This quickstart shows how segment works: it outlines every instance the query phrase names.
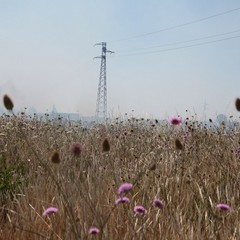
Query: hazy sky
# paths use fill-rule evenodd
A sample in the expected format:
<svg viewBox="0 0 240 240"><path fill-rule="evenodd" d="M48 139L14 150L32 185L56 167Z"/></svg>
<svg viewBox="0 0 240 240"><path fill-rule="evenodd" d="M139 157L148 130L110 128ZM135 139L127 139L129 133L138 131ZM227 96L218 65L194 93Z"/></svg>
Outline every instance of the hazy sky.
<svg viewBox="0 0 240 240"><path fill-rule="evenodd" d="M108 112L115 115L134 112L135 116L150 116L163 118L167 116L179 114L185 116L186 109L202 118L204 116L213 117L220 113L230 114L235 113L234 102L240 95L240 0L163 0L109 0L93 1L73 0L69 1L61 0L0 0L0 92L1 96L6 93L12 97L17 108L34 106L38 111L51 110L53 105L61 112L78 112L82 115L94 115L95 113L100 64L100 59L92 59L101 54L101 46L92 47L95 43L105 41L109 50L116 52L107 58ZM235 9L235 10L224 14L220 14Z"/></svg>

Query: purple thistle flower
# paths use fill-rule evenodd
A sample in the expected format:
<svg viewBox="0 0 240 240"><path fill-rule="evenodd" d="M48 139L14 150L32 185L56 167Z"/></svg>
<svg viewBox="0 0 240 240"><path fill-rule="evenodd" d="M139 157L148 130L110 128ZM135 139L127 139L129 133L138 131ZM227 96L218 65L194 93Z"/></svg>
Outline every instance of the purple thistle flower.
<svg viewBox="0 0 240 240"><path fill-rule="evenodd" d="M153 206L156 207L161 208L159 209L163 209L164 205L163 204L159 199L155 199L153 202Z"/></svg>
<svg viewBox="0 0 240 240"><path fill-rule="evenodd" d="M130 201L130 199L126 197L122 197L118 198L115 202L116 206L117 205L121 203L129 203Z"/></svg>
<svg viewBox="0 0 240 240"><path fill-rule="evenodd" d="M58 208L52 207L47 208L45 211L44 211L42 215L45 216L47 216L51 214L56 213L59 211Z"/></svg>
<svg viewBox="0 0 240 240"><path fill-rule="evenodd" d="M122 195L127 193L128 192L133 188L133 184L129 183L123 183L123 185L122 183L118 189L118 194L122 196Z"/></svg>
<svg viewBox="0 0 240 240"><path fill-rule="evenodd" d="M88 232L89 234L93 234L94 235L99 233L100 232L99 228L95 227L90 227L89 231Z"/></svg>
<svg viewBox="0 0 240 240"><path fill-rule="evenodd" d="M71 147L70 145L70 150L74 156L79 156L81 154L82 150L82 145L78 142L74 142L76 143L72 143Z"/></svg>
<svg viewBox="0 0 240 240"><path fill-rule="evenodd" d="M169 122L173 125L180 125L182 122L182 118L178 116L179 117L173 117L169 118Z"/></svg>
<svg viewBox="0 0 240 240"><path fill-rule="evenodd" d="M147 211L143 206L139 205L138 205L134 207L134 212L137 214L141 215L145 215L147 212Z"/></svg>
<svg viewBox="0 0 240 240"><path fill-rule="evenodd" d="M227 211L230 210L230 206L228 204L220 203L218 204L217 204L216 208Z"/></svg>

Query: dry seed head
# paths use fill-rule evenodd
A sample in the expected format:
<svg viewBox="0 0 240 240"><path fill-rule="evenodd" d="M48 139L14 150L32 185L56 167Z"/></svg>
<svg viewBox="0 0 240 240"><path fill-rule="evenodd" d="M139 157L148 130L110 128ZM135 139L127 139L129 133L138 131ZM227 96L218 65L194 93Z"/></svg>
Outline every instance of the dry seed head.
<svg viewBox="0 0 240 240"><path fill-rule="evenodd" d="M181 150L183 149L183 146L179 139L176 139L175 141L175 145L176 149Z"/></svg>
<svg viewBox="0 0 240 240"><path fill-rule="evenodd" d="M50 160L51 158L51 162L56 164L60 163L60 159L59 152L56 150L54 150L52 154Z"/></svg>
<svg viewBox="0 0 240 240"><path fill-rule="evenodd" d="M108 139L106 139L103 141L102 148L103 152L108 152L110 149L110 145Z"/></svg>
<svg viewBox="0 0 240 240"><path fill-rule="evenodd" d="M235 104L237 111L240 111L240 98L237 98L235 102Z"/></svg>
<svg viewBox="0 0 240 240"><path fill-rule="evenodd" d="M154 171L156 168L156 163L153 163L149 168L150 171Z"/></svg>
<svg viewBox="0 0 240 240"><path fill-rule="evenodd" d="M13 109L14 105L11 99L8 95L5 94L3 98L3 102L6 109L10 111Z"/></svg>

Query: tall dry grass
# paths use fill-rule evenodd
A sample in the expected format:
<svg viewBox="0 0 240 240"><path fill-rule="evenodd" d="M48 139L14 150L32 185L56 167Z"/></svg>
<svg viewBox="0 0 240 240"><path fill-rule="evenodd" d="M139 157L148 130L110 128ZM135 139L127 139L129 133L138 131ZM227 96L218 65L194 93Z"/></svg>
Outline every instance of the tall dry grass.
<svg viewBox="0 0 240 240"><path fill-rule="evenodd" d="M167 123L160 123L150 120L130 118L126 121L116 119L106 125L98 124L90 126L85 126L81 123L65 122L61 119L43 121L36 117L30 119L23 114L19 116L9 115L0 118L1 129L0 134L1 158L9 165L17 166L21 163L25 170L20 175L19 189L12 193L1 202L0 239L117 239L175 239L186 240L218 239L227 240L240 239L240 131L239 123L228 129L224 126L216 127L213 122L211 128L205 126L194 119L188 120L180 126L171 126ZM131 202L115 205L119 184L126 182L134 184L133 188L127 195ZM43 211L50 206L58 207L59 212L46 217L42 216ZM143 205L147 210L147 214L142 216L134 214L133 209L137 205ZM82 148L79 156L74 155L71 149L71 144L80 142ZM160 198L164 205L163 209L154 208L152 204L155 198ZM225 203L230 205L231 211L224 211L216 208L217 203ZM91 226L99 227L100 231L98 235L89 235L88 231ZM57 152L60 158L55 161L51 162L52 152ZM106 138L108 145L106 149Z"/></svg>

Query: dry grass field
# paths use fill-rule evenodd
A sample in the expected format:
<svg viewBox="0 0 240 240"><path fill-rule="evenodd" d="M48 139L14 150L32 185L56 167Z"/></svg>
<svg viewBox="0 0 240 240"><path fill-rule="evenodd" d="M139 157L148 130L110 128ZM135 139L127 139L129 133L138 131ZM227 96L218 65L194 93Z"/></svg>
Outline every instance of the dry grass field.
<svg viewBox="0 0 240 240"><path fill-rule="evenodd" d="M27 240L38 239L97 239L120 240L127 239L201 240L205 239L234 240L240 239L240 126L239 121L228 129L224 125L207 127L190 116L182 124L173 125L166 121L162 123L154 120L136 119L129 116L127 120L115 119L106 124L94 124L87 127L80 123L67 122L62 119L44 120L35 117L29 118L24 114L16 116L11 113L0 118L0 195L1 206L0 225L0 239L8 240L13 239ZM55 207L58 211L43 214L48 207ZM143 206L146 210L134 212L134 206ZM131 183L129 189L119 188L123 183ZM154 206L153 201L158 198L163 205ZM120 197L127 198L126 202L114 203ZM96 227L95 232L89 233L90 227ZM228 206L218 206L221 202Z"/></svg>

